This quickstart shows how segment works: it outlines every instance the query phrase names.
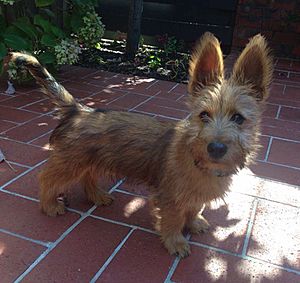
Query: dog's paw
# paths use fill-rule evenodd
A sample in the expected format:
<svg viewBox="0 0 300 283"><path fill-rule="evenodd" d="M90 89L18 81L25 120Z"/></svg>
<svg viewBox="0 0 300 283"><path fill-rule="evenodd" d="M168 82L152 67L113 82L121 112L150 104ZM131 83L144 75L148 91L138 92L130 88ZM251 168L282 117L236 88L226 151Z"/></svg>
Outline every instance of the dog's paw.
<svg viewBox="0 0 300 283"><path fill-rule="evenodd" d="M190 255L191 251L190 252L190 247L186 239L182 236L178 237L171 237L164 240L164 244L166 248L171 255L174 255L184 258Z"/></svg>
<svg viewBox="0 0 300 283"><path fill-rule="evenodd" d="M97 195L94 200L91 201L93 201L95 205L100 206L107 206L111 205L114 199L115 198L111 195L105 192L106 193L102 192L98 194Z"/></svg>
<svg viewBox="0 0 300 283"><path fill-rule="evenodd" d="M63 203L59 202L58 202L53 205L41 206L41 210L47 215L53 217L58 216L56 215L61 215L65 214L65 207Z"/></svg>
<svg viewBox="0 0 300 283"><path fill-rule="evenodd" d="M203 216L199 216L191 222L188 227L191 233L193 234L197 234L204 233L208 231L210 227L210 225L207 221Z"/></svg>

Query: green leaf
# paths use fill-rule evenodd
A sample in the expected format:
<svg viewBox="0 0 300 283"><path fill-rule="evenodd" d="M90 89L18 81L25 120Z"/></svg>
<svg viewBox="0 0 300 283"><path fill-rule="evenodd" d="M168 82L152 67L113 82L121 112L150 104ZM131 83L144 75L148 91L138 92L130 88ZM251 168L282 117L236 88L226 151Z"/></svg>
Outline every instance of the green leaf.
<svg viewBox="0 0 300 283"><path fill-rule="evenodd" d="M65 32L64 34L63 30L58 27L54 26L51 26L51 30L54 35L59 38L64 38L65 36Z"/></svg>
<svg viewBox="0 0 300 283"><path fill-rule="evenodd" d="M41 8L41 12L42 11L48 16L54 19L56 19L56 16L54 12L47 8Z"/></svg>
<svg viewBox="0 0 300 283"><path fill-rule="evenodd" d="M38 57L39 61L43 64L51 64L55 63L56 59L55 55L52 53L48 51L47 51L43 53L41 53Z"/></svg>
<svg viewBox="0 0 300 283"><path fill-rule="evenodd" d="M45 32L50 33L51 33L51 28L52 24L47 20L43 18L43 17L39 15L35 15L34 18L34 24L39 26L42 27Z"/></svg>
<svg viewBox="0 0 300 283"><path fill-rule="evenodd" d="M54 3L54 0L35 0L35 3L37 7L43 7L48 6Z"/></svg>
<svg viewBox="0 0 300 283"><path fill-rule="evenodd" d="M31 38L33 39L37 39L38 35L38 33L36 29L30 22L29 18L27 17L21 17L23 18L19 18L12 24L17 27L21 30L27 35Z"/></svg>
<svg viewBox="0 0 300 283"><path fill-rule="evenodd" d="M6 33L3 35L5 44L9 47L13 49L18 51L25 50L30 50L32 49L31 42L23 38L18 35L9 33Z"/></svg>
<svg viewBox="0 0 300 283"><path fill-rule="evenodd" d="M55 47L57 45L57 41L55 37L54 36L49 34L44 34L46 35L43 35L41 39L41 43L45 46L50 47Z"/></svg>
<svg viewBox="0 0 300 283"><path fill-rule="evenodd" d="M3 43L1 41L0 46L0 60L4 58L7 54L7 49Z"/></svg>

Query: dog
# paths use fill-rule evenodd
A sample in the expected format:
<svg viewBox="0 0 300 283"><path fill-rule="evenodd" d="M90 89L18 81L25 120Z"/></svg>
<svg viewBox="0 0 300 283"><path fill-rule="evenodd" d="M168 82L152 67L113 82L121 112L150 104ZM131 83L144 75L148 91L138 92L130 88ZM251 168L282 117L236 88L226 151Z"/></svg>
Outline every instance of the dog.
<svg viewBox="0 0 300 283"><path fill-rule="evenodd" d="M21 53L11 53L11 60L18 66L26 68L33 76L44 92L57 105L60 121L49 139L52 149L48 162L39 177L40 187L40 206L42 211L49 216L65 214L64 204L56 199L76 182L81 182L88 199L97 205L109 205L113 200L112 196L97 187L97 181L100 175L116 179L124 178L133 184L146 184L149 188L151 206L156 219L155 227L159 231L163 243L169 253L184 257L190 255L190 247L182 232L184 228L188 228L192 234L206 231L210 226L202 214L203 207L212 201L224 197L229 189L232 175L252 162L259 147L260 124L264 103L269 94L269 89L272 77L273 63L265 38L259 34L253 37L239 56L228 79L224 75L223 56L218 39L210 33L205 33L196 45L190 61L188 90L189 94L188 104L191 114L186 120L163 122L144 115L119 111L95 109L80 104L33 56Z"/></svg>

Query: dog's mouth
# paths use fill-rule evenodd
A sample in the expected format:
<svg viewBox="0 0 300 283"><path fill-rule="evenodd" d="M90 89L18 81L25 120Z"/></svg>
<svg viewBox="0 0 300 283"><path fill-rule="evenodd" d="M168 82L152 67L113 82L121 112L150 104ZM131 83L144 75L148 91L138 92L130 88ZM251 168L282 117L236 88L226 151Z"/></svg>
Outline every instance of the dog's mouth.
<svg viewBox="0 0 300 283"><path fill-rule="evenodd" d="M223 168L226 167L222 162L214 160L215 161L210 161L210 164L213 166L206 166L206 163L202 161L204 160L199 159L194 161L195 166L200 170L204 171L207 173L217 177L227 177L237 173L238 169L236 168Z"/></svg>

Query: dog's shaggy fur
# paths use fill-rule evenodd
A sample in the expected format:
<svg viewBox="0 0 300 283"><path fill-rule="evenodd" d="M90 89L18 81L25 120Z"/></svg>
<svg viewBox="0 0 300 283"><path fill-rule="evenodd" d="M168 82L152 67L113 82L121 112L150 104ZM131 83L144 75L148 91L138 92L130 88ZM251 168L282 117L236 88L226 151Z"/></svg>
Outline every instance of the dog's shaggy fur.
<svg viewBox="0 0 300 283"><path fill-rule="evenodd" d="M193 233L205 231L209 225L201 214L204 205L225 195L231 182L231 176L251 161L258 147L259 126L263 103L267 97L272 73L272 63L265 39L259 35L252 38L236 62L232 75L227 81L224 77L223 58L219 42L212 34L206 33L200 40L190 61L189 104L191 112L190 118L177 122L161 122L147 116L125 112L94 109L81 105L60 85L34 57L21 53L12 53L11 58L17 65L27 68L41 86L46 95L59 107L60 122L51 135L50 142L53 150L44 170L40 175L40 204L43 212L51 216L59 215L65 212L64 204L57 201L57 197L62 194L74 183L78 181L82 183L88 199L98 205L109 205L112 201L112 197L97 187L99 175L108 176L117 179L126 177L127 181L134 183L144 183L150 187L151 203L157 219L156 227L160 232L163 243L171 254L177 254L183 257L190 254L190 247L181 232L185 226Z"/></svg>

